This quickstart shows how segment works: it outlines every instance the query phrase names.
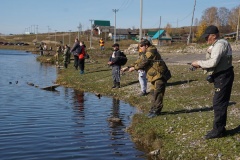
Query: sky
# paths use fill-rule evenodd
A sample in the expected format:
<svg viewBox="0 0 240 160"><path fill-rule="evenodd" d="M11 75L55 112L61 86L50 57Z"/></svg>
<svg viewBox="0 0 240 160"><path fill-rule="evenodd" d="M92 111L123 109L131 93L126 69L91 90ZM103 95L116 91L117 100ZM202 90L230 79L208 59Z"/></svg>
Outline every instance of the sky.
<svg viewBox="0 0 240 160"><path fill-rule="evenodd" d="M83 30L90 29L91 24L91 20L106 20L110 21L111 26L115 26L115 13L112 9L117 9L116 16L116 28L140 28L140 0L39 0L1 0L0 9L1 16L0 19L0 33L5 34L22 34L27 31L38 33L61 32L78 31L79 24L81 24ZM190 26L191 24L194 5L194 0L143 0L142 21L142 28L152 28L165 27L169 23L173 27L177 27ZM194 14L194 19L197 18L200 20L204 10L211 7L224 7L231 9L240 5L240 0L196 0L196 6Z"/></svg>

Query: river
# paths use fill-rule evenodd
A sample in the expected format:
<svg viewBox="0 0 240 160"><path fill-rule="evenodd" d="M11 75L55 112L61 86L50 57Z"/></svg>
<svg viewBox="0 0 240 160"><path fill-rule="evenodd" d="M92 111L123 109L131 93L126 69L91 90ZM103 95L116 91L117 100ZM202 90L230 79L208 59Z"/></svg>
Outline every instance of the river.
<svg viewBox="0 0 240 160"><path fill-rule="evenodd" d="M131 121L131 116L136 112L135 108L124 102L107 97L103 97L99 98L93 94L59 86L55 91L49 91L43 90L40 88L52 85L56 79L57 73L57 69L53 66L41 63L36 61L36 55L22 51L6 50L0 50L0 71L1 75L0 82L0 105L1 109L0 116L0 154L1 160L64 160L82 159L91 160L102 159L106 160L147 159L146 154L136 148L135 144L131 140L129 134L124 131ZM107 120L112 117L121 119L120 123L111 122Z"/></svg>

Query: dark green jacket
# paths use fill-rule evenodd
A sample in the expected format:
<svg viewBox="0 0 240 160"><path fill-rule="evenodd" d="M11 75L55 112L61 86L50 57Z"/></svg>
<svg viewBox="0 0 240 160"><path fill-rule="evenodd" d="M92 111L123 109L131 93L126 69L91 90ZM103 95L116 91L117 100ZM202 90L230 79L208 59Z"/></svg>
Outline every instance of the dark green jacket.
<svg viewBox="0 0 240 160"><path fill-rule="evenodd" d="M161 56L157 50L158 49L154 46L149 46L146 51L134 64L135 64L134 66L135 70L139 70L140 69L145 70L147 74L147 78L149 82L153 82L159 79L163 79L163 73L166 71L167 67L165 63L162 59Z"/></svg>

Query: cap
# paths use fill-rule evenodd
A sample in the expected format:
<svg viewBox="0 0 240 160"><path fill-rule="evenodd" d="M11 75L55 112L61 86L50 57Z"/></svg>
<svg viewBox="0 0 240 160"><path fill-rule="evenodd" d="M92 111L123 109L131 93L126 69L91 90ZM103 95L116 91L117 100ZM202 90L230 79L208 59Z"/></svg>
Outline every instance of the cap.
<svg viewBox="0 0 240 160"><path fill-rule="evenodd" d="M217 27L213 25L211 25L207 27L204 33L201 37L204 38L208 37L210 34L215 34L219 33L219 31Z"/></svg>
<svg viewBox="0 0 240 160"><path fill-rule="evenodd" d="M146 39L145 39L140 42L140 46L146 46L146 45L150 46L152 44Z"/></svg>
<svg viewBox="0 0 240 160"><path fill-rule="evenodd" d="M119 45L120 44L116 43L111 46L113 47L117 47L115 46L119 47Z"/></svg>

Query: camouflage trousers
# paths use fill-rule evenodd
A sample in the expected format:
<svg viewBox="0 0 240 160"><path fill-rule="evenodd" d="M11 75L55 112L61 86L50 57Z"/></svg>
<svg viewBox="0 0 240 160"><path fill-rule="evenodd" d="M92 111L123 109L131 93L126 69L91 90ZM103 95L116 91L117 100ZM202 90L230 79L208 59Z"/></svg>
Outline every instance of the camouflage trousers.
<svg viewBox="0 0 240 160"><path fill-rule="evenodd" d="M150 111L158 114L160 113L163 107L163 99L166 87L166 81L159 79L161 80L157 80L153 82L151 82L151 87L152 101L152 105Z"/></svg>

